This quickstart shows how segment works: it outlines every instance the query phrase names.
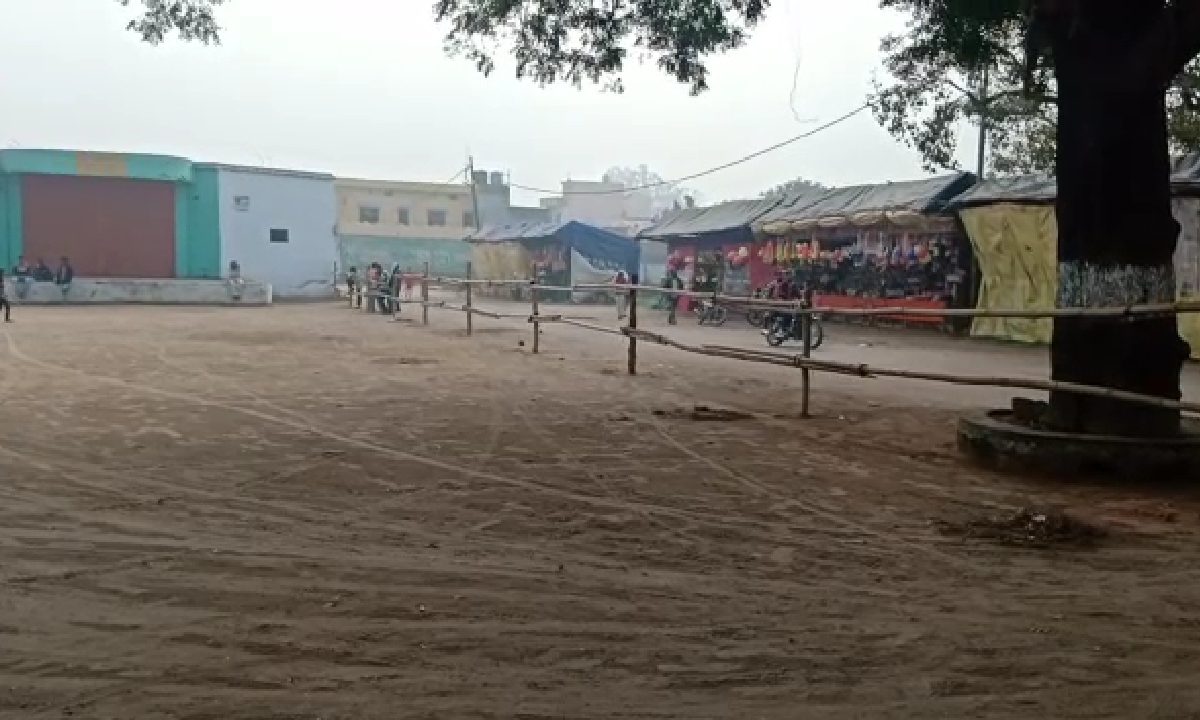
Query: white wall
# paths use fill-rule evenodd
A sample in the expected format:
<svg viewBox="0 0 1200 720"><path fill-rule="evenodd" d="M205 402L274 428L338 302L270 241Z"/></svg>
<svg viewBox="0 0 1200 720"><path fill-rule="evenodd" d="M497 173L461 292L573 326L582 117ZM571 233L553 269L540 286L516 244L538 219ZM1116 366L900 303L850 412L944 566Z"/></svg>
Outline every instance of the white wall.
<svg viewBox="0 0 1200 720"><path fill-rule="evenodd" d="M230 261L239 261L244 278L270 282L277 297L312 297L333 296L334 266L338 256L334 228L336 221L336 200L332 177L246 168L220 168L219 179L222 274L227 275ZM288 230L288 242L271 242L271 229Z"/></svg>

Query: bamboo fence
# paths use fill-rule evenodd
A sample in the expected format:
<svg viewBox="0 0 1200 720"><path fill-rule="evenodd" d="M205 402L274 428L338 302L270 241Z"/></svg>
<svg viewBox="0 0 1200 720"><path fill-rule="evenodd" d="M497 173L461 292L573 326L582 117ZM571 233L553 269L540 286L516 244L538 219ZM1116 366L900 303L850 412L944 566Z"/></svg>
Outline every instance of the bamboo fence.
<svg viewBox="0 0 1200 720"><path fill-rule="evenodd" d="M1079 394L1199 414L1200 403L1160 398L1116 389L1058 381L998 376L959 375L881 367L865 364L815 359L811 358L811 323L814 316L825 315L871 316L888 315L1023 318L1080 318L1133 319L1200 312L1200 301L1109 307L1060 308L1043 310L993 309L931 309L898 307L859 309L811 307L795 301L779 301L664 288L633 283L628 285L602 284L580 284L567 287L541 285L535 280L496 281L467 278L430 277L427 266L421 278L420 301L362 289L351 293L351 307L356 296L365 300L382 297L398 308L402 305L422 306L422 323L427 326L429 308L461 312L466 315L468 336L472 333L472 317L524 320L533 327L532 353L539 353L542 324L561 324L628 339L627 370L631 376L637 373L637 342L641 340L699 355L796 368L802 370L802 415L808 418L812 371L868 378L890 377L967 386L990 387ZM802 317L803 350L800 355L716 345L693 345L637 327L637 296L639 292L659 293L671 296L700 298L758 308L782 310ZM544 291L605 290L629 294L627 325L617 328L557 314L541 315L539 296ZM474 307L472 286L524 286L530 289L530 314L495 312ZM429 300L430 286L466 287L465 304Z"/></svg>

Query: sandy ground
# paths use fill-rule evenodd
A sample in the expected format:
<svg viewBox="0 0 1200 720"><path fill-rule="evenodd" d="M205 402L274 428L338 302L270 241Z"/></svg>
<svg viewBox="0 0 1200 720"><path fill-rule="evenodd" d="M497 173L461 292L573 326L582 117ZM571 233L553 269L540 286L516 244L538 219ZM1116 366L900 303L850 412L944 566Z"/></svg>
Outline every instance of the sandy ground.
<svg viewBox="0 0 1200 720"><path fill-rule="evenodd" d="M435 311L429 328L320 304L259 309L20 308L0 340L0 717L27 718L932 718L1179 718L1200 716L1200 500L1188 493L1021 480L984 473L962 463L952 447L955 412L1005 398L1004 392L820 376L813 399L816 419L800 421L797 371L643 348L642 375L625 376L623 340L567 327L547 327L541 356L529 354L529 332L520 323L477 320L475 337L462 337L463 316ZM1044 351L955 340L925 333L878 332L831 325L824 357L1044 377ZM1063 509L1100 532L1032 542L993 522L1022 507ZM677 333L757 346L762 341L738 319L719 331L699 331L687 320ZM720 422L696 420L695 404L749 412L750 417ZM1188 395L1196 398L1197 374L1189 368ZM611 309L578 311L611 321Z"/></svg>

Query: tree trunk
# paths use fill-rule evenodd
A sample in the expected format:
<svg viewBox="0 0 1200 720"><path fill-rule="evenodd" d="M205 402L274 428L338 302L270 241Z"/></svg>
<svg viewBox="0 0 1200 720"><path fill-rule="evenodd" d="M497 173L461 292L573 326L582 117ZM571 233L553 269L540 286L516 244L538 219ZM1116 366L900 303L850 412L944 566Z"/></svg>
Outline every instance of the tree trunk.
<svg viewBox="0 0 1200 720"><path fill-rule="evenodd" d="M1079 4L1073 23L1062 23L1053 37L1053 57L1059 87L1058 160L1058 303L1060 307L1169 303L1175 301L1174 253L1179 227L1171 213L1170 162L1166 129L1165 86L1117 87L1111 82L1121 64L1134 62L1138 38L1163 6L1162 0L1088 0ZM1051 354L1053 379L1114 388L1170 399L1180 399L1180 371L1190 349L1179 336L1175 316L1139 321L1076 319L1055 320ZM1069 393L1053 393L1045 424L1066 431L1153 437L1174 435L1180 430L1179 412Z"/></svg>

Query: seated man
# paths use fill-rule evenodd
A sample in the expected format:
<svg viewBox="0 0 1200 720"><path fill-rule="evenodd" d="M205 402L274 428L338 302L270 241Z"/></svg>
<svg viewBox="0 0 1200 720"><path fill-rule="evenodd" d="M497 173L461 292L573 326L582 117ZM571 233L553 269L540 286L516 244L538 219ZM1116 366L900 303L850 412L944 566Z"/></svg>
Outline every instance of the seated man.
<svg viewBox="0 0 1200 720"><path fill-rule="evenodd" d="M54 274L42 258L39 258L33 270L32 276L35 282L52 282L54 279Z"/></svg>
<svg viewBox="0 0 1200 720"><path fill-rule="evenodd" d="M233 300L238 301L242 298L245 284L240 266L237 261L231 261L229 267L227 280L231 297Z"/></svg>
<svg viewBox="0 0 1200 720"><path fill-rule="evenodd" d="M27 297L30 285L33 281L32 270L25 260L24 256L20 256L12 271L16 292L17 298L23 301Z"/></svg>

